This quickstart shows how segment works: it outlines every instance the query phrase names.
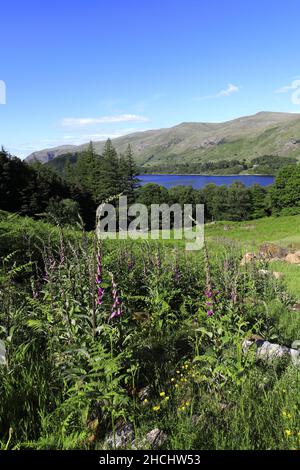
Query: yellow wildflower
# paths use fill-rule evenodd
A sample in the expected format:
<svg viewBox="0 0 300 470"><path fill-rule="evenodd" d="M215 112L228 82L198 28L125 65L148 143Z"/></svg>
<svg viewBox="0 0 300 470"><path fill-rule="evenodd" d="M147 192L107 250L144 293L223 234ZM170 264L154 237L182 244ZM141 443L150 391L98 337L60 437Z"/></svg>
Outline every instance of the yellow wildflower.
<svg viewBox="0 0 300 470"><path fill-rule="evenodd" d="M292 435L292 431L288 429L287 428L284 432L286 437L288 438L289 437Z"/></svg>
<svg viewBox="0 0 300 470"><path fill-rule="evenodd" d="M163 391L162 392L161 391L159 395L161 396L159 397L165 397L165 392Z"/></svg>
<svg viewBox="0 0 300 470"><path fill-rule="evenodd" d="M153 406L152 410L155 411L159 411L160 410L160 406L158 404L157 406Z"/></svg>
<svg viewBox="0 0 300 470"><path fill-rule="evenodd" d="M178 408L178 411L183 411L186 409L184 408L186 407L182 406Z"/></svg>

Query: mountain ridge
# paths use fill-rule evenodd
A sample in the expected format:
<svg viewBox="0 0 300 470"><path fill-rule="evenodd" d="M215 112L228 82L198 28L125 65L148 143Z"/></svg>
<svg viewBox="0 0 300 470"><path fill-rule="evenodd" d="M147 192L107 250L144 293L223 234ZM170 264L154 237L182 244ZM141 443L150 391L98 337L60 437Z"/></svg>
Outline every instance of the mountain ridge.
<svg viewBox="0 0 300 470"><path fill-rule="evenodd" d="M242 159L249 161L253 158L264 155L274 155L292 157L300 159L300 114L263 111L253 115L239 117L232 120L219 123L191 122L183 122L171 127L137 132L112 139L113 144L118 152L123 153L129 143L132 147L138 165L150 167L159 164L171 164L189 162L193 163L219 160ZM34 152L27 157L26 161L38 160L44 163L48 162L59 156L69 153L79 153L87 148L88 143L77 146L73 145L64 145ZM96 151L101 154L105 141L94 141L93 143Z"/></svg>

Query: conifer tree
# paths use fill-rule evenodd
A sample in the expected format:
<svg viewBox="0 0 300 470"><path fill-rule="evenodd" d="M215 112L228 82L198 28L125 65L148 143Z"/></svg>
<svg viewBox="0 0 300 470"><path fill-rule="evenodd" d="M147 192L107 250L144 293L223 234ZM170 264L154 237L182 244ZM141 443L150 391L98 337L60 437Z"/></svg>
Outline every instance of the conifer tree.
<svg viewBox="0 0 300 470"><path fill-rule="evenodd" d="M137 177L138 175L138 170L133 158L132 150L130 144L129 144L124 155L121 156L120 161L120 181L121 185L122 193L128 197L128 202L133 203L135 199L135 191L139 186L139 181Z"/></svg>
<svg viewBox="0 0 300 470"><path fill-rule="evenodd" d="M101 202L112 196L122 193L122 185L120 177L119 165L119 161L117 153L110 139L108 139L104 147L102 155L101 164L101 183L98 197L100 203Z"/></svg>

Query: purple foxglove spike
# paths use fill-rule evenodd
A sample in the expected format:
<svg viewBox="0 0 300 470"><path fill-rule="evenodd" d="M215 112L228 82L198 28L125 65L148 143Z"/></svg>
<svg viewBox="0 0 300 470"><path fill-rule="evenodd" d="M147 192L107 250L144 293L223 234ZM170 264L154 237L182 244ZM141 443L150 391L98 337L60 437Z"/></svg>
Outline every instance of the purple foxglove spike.
<svg viewBox="0 0 300 470"><path fill-rule="evenodd" d="M113 311L110 316L110 319L114 319L116 317L116 313L117 312Z"/></svg>
<svg viewBox="0 0 300 470"><path fill-rule="evenodd" d="M121 308L119 307L117 310L117 316L121 316L122 312Z"/></svg>

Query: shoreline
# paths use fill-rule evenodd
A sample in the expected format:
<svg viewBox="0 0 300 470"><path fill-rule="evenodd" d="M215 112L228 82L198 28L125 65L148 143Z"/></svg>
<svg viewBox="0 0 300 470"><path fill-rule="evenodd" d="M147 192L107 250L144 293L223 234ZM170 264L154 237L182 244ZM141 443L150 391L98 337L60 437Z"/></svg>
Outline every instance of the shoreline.
<svg viewBox="0 0 300 470"><path fill-rule="evenodd" d="M181 174L167 173L148 173L144 174L137 175L139 176L207 176L224 177L229 176L227 177L240 176L254 176L275 177L275 175L265 174L244 174L246 173L240 174L225 174L227 175L221 174L202 174L204 173L198 174L187 174L179 173Z"/></svg>

